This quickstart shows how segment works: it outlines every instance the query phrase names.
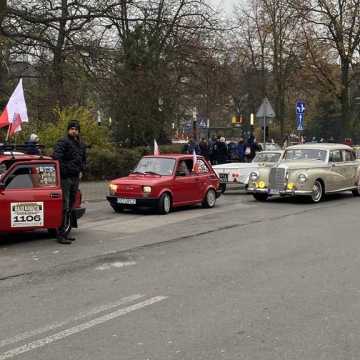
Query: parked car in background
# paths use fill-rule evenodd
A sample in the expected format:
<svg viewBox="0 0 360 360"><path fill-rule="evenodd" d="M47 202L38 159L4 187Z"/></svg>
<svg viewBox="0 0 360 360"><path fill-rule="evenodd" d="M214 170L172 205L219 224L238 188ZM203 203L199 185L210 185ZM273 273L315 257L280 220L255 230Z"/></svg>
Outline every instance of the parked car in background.
<svg viewBox="0 0 360 360"><path fill-rule="evenodd" d="M351 147L341 144L310 143L306 144L291 146L286 149L282 158L277 164L270 168L259 168L259 171L250 173L250 179L248 188L248 192L253 194L256 200L263 201L267 200L269 197L277 195L284 196L308 196L315 204L323 199L325 194L346 191L352 191L355 196L359 196L360 192L359 171L360 161L356 159L355 153Z"/></svg>
<svg viewBox="0 0 360 360"><path fill-rule="evenodd" d="M283 150L277 150L275 151L266 151L258 152L252 162L248 163L242 162L236 162L217 165L213 165L213 168L219 177L221 182L220 185L220 189L223 194L226 190L227 186L232 184L236 184L245 189L248 185L250 173L257 171L259 167L266 166L272 166L279 161L283 153Z"/></svg>
<svg viewBox="0 0 360 360"><path fill-rule="evenodd" d="M34 155L27 155L15 149L21 149L21 145L13 146L13 151L11 145L2 145L0 151L0 233L14 233L25 232L42 229L48 229L51 234L55 236L57 229L62 225L63 211L63 201L61 185L59 162L49 157ZM71 222L66 230L69 232L71 227L77 227L77 220L84 215L85 209L82 205L80 190L77 194Z"/></svg>
<svg viewBox="0 0 360 360"><path fill-rule="evenodd" d="M200 203L205 207L210 208L215 207L216 199L220 196L219 185L219 179L209 163L201 156L197 156L197 164L193 168L193 155L174 154L174 155L167 154L156 156L146 156L142 158L134 170L126 177L119 178L111 181L109 188L110 194L107 199L115 212L120 212L125 208L129 208L148 207L156 209L163 214L168 214L172 208Z"/></svg>

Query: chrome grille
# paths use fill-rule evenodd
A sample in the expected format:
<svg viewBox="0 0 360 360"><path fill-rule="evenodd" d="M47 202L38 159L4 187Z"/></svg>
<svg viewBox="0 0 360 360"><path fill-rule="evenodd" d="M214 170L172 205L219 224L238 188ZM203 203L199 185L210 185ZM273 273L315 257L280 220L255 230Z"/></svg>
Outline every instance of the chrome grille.
<svg viewBox="0 0 360 360"><path fill-rule="evenodd" d="M269 188L271 189L278 190L282 190L284 189L285 173L285 169L283 168L273 168L270 170L269 183Z"/></svg>

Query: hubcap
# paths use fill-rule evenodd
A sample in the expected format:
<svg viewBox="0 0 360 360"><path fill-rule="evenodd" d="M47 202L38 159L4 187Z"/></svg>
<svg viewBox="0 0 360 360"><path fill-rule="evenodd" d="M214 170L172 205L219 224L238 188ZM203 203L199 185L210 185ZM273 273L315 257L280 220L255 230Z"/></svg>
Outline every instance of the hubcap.
<svg viewBox="0 0 360 360"><path fill-rule="evenodd" d="M210 206L214 206L216 199L216 197L214 191L210 190L209 190L207 194L207 201L209 205Z"/></svg>
<svg viewBox="0 0 360 360"><path fill-rule="evenodd" d="M317 202L320 201L320 200L322 196L322 188L320 183L316 182L315 183L313 187L312 196L313 201Z"/></svg>
<svg viewBox="0 0 360 360"><path fill-rule="evenodd" d="M165 212L169 212L170 210L171 203L169 195L165 195L164 200L164 210Z"/></svg>

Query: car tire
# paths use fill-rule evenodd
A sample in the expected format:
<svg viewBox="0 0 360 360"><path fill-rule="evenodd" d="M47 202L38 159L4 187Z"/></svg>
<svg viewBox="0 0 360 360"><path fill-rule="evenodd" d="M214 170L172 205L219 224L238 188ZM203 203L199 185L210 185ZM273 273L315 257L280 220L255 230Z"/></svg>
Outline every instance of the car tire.
<svg viewBox="0 0 360 360"><path fill-rule="evenodd" d="M121 213L124 209L124 207L120 205L115 204L111 204L111 206L116 213Z"/></svg>
<svg viewBox="0 0 360 360"><path fill-rule="evenodd" d="M158 207L159 213L165 215L170 213L172 205L172 201L171 197L169 193L165 193L160 196Z"/></svg>
<svg viewBox="0 0 360 360"><path fill-rule="evenodd" d="M202 203L202 206L206 208L212 208L215 206L216 202L216 193L214 189L209 189L206 194Z"/></svg>
<svg viewBox="0 0 360 360"><path fill-rule="evenodd" d="M325 196L324 192L324 188L322 182L318 180L317 179L314 183L312 190L311 198L311 202L314 203L318 203L323 200Z"/></svg>
<svg viewBox="0 0 360 360"><path fill-rule="evenodd" d="M259 193L255 193L254 195L253 193L253 196L257 201L264 202L268 199L268 194Z"/></svg>
<svg viewBox="0 0 360 360"><path fill-rule="evenodd" d="M58 229L54 228L51 228L47 229L49 236L53 238L56 238L58 234Z"/></svg>
<svg viewBox="0 0 360 360"><path fill-rule="evenodd" d="M225 193L227 186L227 184L223 183L221 183L219 187L220 190L222 194Z"/></svg>

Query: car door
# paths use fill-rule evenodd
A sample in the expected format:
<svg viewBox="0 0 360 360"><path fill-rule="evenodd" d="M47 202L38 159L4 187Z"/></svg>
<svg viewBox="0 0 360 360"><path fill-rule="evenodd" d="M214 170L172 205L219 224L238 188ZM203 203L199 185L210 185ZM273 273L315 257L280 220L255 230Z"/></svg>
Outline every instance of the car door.
<svg viewBox="0 0 360 360"><path fill-rule="evenodd" d="M60 185L60 176L58 163L54 161L39 161L35 162L18 163L12 166L4 176L2 180L2 187L0 191L0 218L2 219L0 227L0 231L18 231L37 228L57 228L61 225L62 219L62 191Z"/></svg>
<svg viewBox="0 0 360 360"><path fill-rule="evenodd" d="M330 180L328 183L329 191L333 191L340 190L346 187L346 166L343 160L343 154L341 148L336 150L331 150L329 155L330 173L331 173Z"/></svg>
<svg viewBox="0 0 360 360"><path fill-rule="evenodd" d="M193 175L196 179L196 201L201 201L204 199L206 190L207 190L209 182L209 177L213 177L214 176L206 164L202 159L198 159L197 162L196 171Z"/></svg>
<svg viewBox="0 0 360 360"><path fill-rule="evenodd" d="M353 187L356 183L358 165L355 154L350 150L344 149L343 151L343 155L345 171L345 186L348 187Z"/></svg>
<svg viewBox="0 0 360 360"><path fill-rule="evenodd" d="M173 189L173 202L176 204L184 204L194 202L196 198L197 190L196 192L197 186L197 178L193 176L191 172L192 166L192 160L186 159L180 159L177 165L174 182ZM186 171L184 171L184 162L186 165Z"/></svg>

